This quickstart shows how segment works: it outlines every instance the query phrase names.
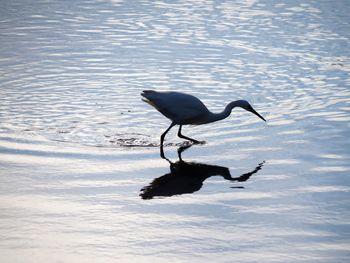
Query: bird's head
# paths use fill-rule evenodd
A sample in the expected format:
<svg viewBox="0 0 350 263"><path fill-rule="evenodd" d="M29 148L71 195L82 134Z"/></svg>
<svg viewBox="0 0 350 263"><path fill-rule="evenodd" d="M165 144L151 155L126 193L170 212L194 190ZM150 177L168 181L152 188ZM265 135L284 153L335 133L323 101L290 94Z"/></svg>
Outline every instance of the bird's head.
<svg viewBox="0 0 350 263"><path fill-rule="evenodd" d="M236 106L240 107L254 114L260 118L264 121L266 122L266 121L259 113L255 111L248 101L243 100L239 100L237 101L236 102Z"/></svg>

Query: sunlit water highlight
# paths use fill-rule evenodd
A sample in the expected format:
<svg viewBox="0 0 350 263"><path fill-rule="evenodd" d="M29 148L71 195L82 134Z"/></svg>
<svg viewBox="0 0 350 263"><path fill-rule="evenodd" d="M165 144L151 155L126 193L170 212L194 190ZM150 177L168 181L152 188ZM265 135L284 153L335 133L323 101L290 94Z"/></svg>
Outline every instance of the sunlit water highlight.
<svg viewBox="0 0 350 263"><path fill-rule="evenodd" d="M350 251L349 209L350 135L349 131L350 111L350 30L350 6L347 1L179 1L3 1L0 11L0 210L0 262L307 262L348 262ZM207 143L190 147L181 153L181 163L177 150L188 145L177 138L175 128L167 136L165 151L168 161L159 158L159 137L169 124L168 120L142 101L139 94L146 89L185 91L197 96L214 112L220 112L229 101L246 98L267 120L267 124L243 110L235 109L231 117L221 122L195 127L185 127L182 133Z"/></svg>

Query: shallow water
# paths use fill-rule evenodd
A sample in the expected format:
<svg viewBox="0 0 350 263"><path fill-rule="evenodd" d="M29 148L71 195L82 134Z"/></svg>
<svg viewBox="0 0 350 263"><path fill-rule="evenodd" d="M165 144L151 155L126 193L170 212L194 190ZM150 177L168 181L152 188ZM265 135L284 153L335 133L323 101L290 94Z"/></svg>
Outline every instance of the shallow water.
<svg viewBox="0 0 350 263"><path fill-rule="evenodd" d="M349 5L347 1L208 1L46 1L3 1L0 16L1 43L0 48L0 208L0 262L150 262L330 262L347 262L350 252L349 172L350 168L350 85ZM246 99L267 119L267 123L242 110L235 109L229 118L217 123L194 127L184 127L183 133L207 143L190 147L177 137L175 127L167 136L165 151L168 161L159 157L159 137L169 124L168 120L142 101L139 94L146 89L183 91L196 95L213 111L221 111L227 102L238 99Z"/></svg>

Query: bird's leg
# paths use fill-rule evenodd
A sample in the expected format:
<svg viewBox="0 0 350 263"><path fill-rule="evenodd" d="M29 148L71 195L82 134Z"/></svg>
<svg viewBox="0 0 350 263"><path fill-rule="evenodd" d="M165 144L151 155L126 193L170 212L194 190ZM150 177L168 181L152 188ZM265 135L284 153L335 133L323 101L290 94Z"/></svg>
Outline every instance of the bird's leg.
<svg viewBox="0 0 350 263"><path fill-rule="evenodd" d="M201 142L191 138L185 136L181 134L182 125L180 125L178 132L178 137L188 140L196 144L202 143Z"/></svg>
<svg viewBox="0 0 350 263"><path fill-rule="evenodd" d="M164 155L163 146L163 144L165 136L169 131L175 124L176 123L171 123L171 124L167 129L161 136L160 145L160 154L161 158L166 159Z"/></svg>
<svg viewBox="0 0 350 263"><path fill-rule="evenodd" d="M160 155L162 159L167 159L164 154L163 145L161 145L160 148Z"/></svg>

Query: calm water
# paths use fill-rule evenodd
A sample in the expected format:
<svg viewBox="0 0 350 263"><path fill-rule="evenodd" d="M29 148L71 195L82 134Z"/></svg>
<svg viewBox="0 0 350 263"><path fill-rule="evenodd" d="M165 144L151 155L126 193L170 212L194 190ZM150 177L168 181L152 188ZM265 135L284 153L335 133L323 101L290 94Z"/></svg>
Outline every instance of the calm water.
<svg viewBox="0 0 350 263"><path fill-rule="evenodd" d="M349 1L133 1L1 1L0 18L0 262L347 262L350 255L350 140L350 29L350 5ZM139 99L143 89L174 90L191 93L202 99L212 111L221 111L228 101L246 98L267 120L267 124L243 110L235 109L229 119L209 125L183 128L184 134L207 142L181 151L182 142L173 129L167 137L165 152L169 162L159 157L159 137L170 122Z"/></svg>

